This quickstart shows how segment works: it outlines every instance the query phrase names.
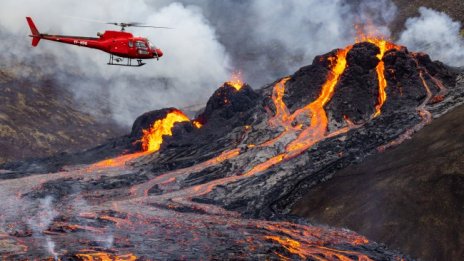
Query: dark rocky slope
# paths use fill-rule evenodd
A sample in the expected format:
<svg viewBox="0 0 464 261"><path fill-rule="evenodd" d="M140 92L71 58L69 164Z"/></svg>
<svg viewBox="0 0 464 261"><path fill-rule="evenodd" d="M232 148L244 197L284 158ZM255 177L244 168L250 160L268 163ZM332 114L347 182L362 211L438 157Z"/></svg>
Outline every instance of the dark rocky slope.
<svg viewBox="0 0 464 261"><path fill-rule="evenodd" d="M119 136L124 132L123 128L109 120L105 122L83 111L73 100L72 94L62 86L51 75L45 74L38 64L28 65L19 65L0 68L0 163L8 161L16 161L31 158L43 157L62 152L76 152L104 142L108 139Z"/></svg>
<svg viewBox="0 0 464 261"><path fill-rule="evenodd" d="M331 180L314 187L293 207L292 214L305 217L314 222L346 227L367 236L372 239L386 244L423 260L461 260L464 256L464 223L464 106L460 106L427 126L410 140L395 148L388 150L384 153L374 155L359 164L355 164L337 172Z"/></svg>

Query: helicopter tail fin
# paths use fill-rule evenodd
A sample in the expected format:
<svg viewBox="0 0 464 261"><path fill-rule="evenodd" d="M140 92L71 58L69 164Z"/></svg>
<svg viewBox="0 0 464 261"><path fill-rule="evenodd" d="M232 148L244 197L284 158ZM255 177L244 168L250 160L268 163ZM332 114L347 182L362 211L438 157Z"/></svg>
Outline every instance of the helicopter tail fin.
<svg viewBox="0 0 464 261"><path fill-rule="evenodd" d="M41 35L35 25L31 18L32 17L26 17L26 19L30 28L32 35L28 35L33 38L32 41L32 46L37 46L41 38Z"/></svg>

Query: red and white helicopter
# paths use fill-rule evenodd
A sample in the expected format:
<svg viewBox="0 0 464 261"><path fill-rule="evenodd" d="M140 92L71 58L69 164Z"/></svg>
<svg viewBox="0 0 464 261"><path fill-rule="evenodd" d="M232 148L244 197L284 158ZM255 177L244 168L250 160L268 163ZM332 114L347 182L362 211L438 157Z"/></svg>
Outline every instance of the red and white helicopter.
<svg viewBox="0 0 464 261"><path fill-rule="evenodd" d="M163 52L152 44L147 38L141 37L134 37L133 34L125 31L125 27L142 27L155 28L172 29L167 27L160 27L145 25L138 23L106 23L109 24L119 26L121 27L121 31L106 31L103 33L97 33L97 37L91 37L73 36L61 35L43 34L39 32L33 21L30 17L25 17L32 33L29 37L32 37L32 46L36 47L41 39L63 43L101 50L110 54L108 65L133 66L142 66L146 64L141 61L144 59L158 59L163 56ZM137 60L137 64L132 65L132 61L133 59ZM127 61L123 62L125 58Z"/></svg>

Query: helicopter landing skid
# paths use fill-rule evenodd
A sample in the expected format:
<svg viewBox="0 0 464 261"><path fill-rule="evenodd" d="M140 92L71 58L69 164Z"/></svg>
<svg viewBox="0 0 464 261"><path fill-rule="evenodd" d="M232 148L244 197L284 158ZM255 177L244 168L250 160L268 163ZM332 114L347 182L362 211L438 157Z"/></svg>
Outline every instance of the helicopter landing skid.
<svg viewBox="0 0 464 261"><path fill-rule="evenodd" d="M143 63L141 59L137 59L137 64L132 64L132 60L134 59L128 58L117 57L115 58L111 53L109 61L107 64L110 65L122 66L133 67L140 67L146 64L147 63ZM127 62L123 62L126 58Z"/></svg>

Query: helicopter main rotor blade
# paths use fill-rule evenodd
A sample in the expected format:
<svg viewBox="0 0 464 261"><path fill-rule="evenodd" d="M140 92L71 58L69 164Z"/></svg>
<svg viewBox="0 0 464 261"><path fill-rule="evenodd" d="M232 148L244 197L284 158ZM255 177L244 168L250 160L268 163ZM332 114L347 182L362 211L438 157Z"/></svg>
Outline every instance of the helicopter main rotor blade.
<svg viewBox="0 0 464 261"><path fill-rule="evenodd" d="M136 22L125 23L123 22L119 23L115 22L109 22L105 24L108 24L123 27L136 27L147 28L164 29L175 29L170 27L154 26L150 25L146 25L142 23Z"/></svg>
<svg viewBox="0 0 464 261"><path fill-rule="evenodd" d="M149 28L162 29L173 29L175 28L167 27L152 26L148 25L140 25L136 26L132 26L135 27Z"/></svg>

